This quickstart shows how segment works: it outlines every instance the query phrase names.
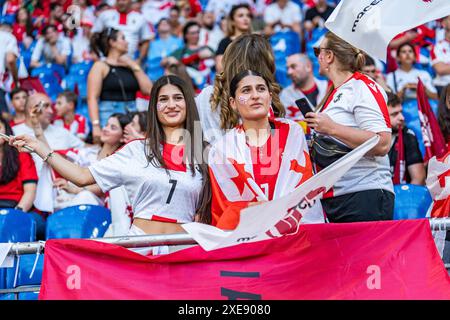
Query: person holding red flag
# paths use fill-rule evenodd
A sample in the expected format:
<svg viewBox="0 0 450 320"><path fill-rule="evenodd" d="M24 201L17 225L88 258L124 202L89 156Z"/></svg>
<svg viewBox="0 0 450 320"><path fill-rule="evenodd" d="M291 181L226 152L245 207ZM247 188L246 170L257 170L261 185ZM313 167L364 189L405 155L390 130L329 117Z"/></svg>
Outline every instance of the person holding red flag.
<svg viewBox="0 0 450 320"><path fill-rule="evenodd" d="M292 191L298 186L312 176L312 166L304 134L302 128L292 121L285 119L275 119L268 116L273 94L269 88L269 81L258 72L250 70L244 70L235 75L230 84L230 106L242 121L234 123L234 128L229 131L212 146L208 158L210 170L212 194L212 224L219 228L229 230L235 229L239 223L241 209L258 202L276 199ZM324 219L321 208L318 203L315 208Z"/></svg>

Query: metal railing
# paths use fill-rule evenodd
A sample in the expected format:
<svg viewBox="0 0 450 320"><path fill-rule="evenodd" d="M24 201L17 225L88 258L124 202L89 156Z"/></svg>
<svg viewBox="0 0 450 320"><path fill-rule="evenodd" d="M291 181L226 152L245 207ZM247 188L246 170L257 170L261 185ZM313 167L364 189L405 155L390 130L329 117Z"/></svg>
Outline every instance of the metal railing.
<svg viewBox="0 0 450 320"><path fill-rule="evenodd" d="M118 245L127 248L133 248L148 247L164 245L182 245L197 244L195 240L188 234L162 234L158 235L127 236L85 239ZM17 255L41 253L45 251L45 241L41 241L37 242L15 243L9 251L9 255ZM429 219L431 231L445 231L450 230L450 218L435 218L433 219ZM1 289L0 294L7 293L34 292L39 291L40 286L25 286L11 289ZM446 269L450 270L450 264L445 264Z"/></svg>

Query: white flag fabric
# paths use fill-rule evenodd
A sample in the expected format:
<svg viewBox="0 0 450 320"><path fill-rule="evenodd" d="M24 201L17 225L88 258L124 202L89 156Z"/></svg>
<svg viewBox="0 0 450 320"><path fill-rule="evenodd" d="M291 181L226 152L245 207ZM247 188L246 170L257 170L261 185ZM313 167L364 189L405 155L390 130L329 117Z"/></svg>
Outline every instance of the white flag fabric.
<svg viewBox="0 0 450 320"><path fill-rule="evenodd" d="M386 53L389 42L397 35L403 32L419 26L425 23L450 15L450 0L444 0L342 0L335 9L325 23L325 27L354 46L379 59L386 62Z"/></svg>
<svg viewBox="0 0 450 320"><path fill-rule="evenodd" d="M378 143L379 137L375 136L345 156L306 181L292 192L280 198L247 208L241 211L240 221L236 229L232 231L224 231L213 226L194 222L181 225L197 242L201 247L207 251L231 246L242 243L246 243L265 240L284 235L297 233L300 222L304 223L308 216L310 209L314 207L314 203L320 199L326 191L332 187L352 166Z"/></svg>

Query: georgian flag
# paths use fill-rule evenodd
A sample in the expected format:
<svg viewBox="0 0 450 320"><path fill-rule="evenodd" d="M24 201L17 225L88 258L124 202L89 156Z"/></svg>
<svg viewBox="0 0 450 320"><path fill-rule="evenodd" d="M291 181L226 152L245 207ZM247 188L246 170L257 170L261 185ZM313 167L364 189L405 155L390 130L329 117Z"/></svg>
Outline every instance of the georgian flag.
<svg viewBox="0 0 450 320"><path fill-rule="evenodd" d="M441 158L435 157L429 160L428 167L428 175L426 180L426 184L430 192L433 199L433 202L431 210L431 218L445 218L449 216L450 212L450 152Z"/></svg>
<svg viewBox="0 0 450 320"><path fill-rule="evenodd" d="M383 61L386 62L386 55L388 44L396 35L431 21L450 15L450 0L444 0L342 0L335 9L325 23L325 27L354 46Z"/></svg>

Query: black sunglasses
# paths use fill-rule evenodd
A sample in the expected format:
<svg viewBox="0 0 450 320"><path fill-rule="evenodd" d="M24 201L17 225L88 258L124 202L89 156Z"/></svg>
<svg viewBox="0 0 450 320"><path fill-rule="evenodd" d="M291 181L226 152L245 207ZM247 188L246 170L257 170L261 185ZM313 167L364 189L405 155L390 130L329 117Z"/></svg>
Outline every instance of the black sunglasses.
<svg viewBox="0 0 450 320"><path fill-rule="evenodd" d="M321 50L328 50L333 51L329 48L323 48L319 47L315 47L313 48L314 52L314 55L317 57L319 57Z"/></svg>

